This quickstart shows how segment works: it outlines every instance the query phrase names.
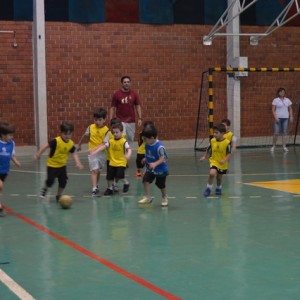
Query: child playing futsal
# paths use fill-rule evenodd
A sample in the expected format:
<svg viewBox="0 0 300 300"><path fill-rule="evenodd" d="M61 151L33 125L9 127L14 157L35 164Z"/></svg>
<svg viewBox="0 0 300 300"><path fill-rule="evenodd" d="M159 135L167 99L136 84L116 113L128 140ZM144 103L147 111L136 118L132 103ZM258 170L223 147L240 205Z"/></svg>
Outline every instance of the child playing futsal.
<svg viewBox="0 0 300 300"><path fill-rule="evenodd" d="M107 174L108 186L107 190L104 193L104 195L108 196L113 194L113 186L114 182L123 181L123 193L127 193L129 189L129 183L125 177L125 173L127 162L131 156L132 152L129 145L127 141L123 135L123 123L116 123L111 126L111 131L114 137L103 144L95 148L88 151L90 155L96 155L100 151L107 149L109 157L109 162Z"/></svg>
<svg viewBox="0 0 300 300"><path fill-rule="evenodd" d="M16 159L15 154L15 144L13 140L14 128L13 126L7 123L0 123L0 217L4 217L5 216L2 204L1 203L2 194L4 183L5 180L9 173L10 169L10 161L14 161L13 162L17 167L21 166L20 162Z"/></svg>
<svg viewBox="0 0 300 300"><path fill-rule="evenodd" d="M166 162L167 156L165 149L163 145L157 138L157 129L153 124L149 124L143 129L142 136L145 143L145 157L146 171L143 177L145 195L142 199L137 202L140 204L147 204L152 202L152 199L150 195L150 184L155 180L156 186L160 189L162 196L161 207L168 207L168 199L166 191L166 179L169 174L168 167Z"/></svg>
<svg viewBox="0 0 300 300"><path fill-rule="evenodd" d="M68 177L67 176L67 168L66 166L68 158L68 154L71 153L74 160L76 164L75 166L80 169L83 169L83 165L82 165L78 156L76 150L74 143L71 139L74 128L73 124L67 122L63 122L60 126L61 135L57 137L52 140L48 143L41 147L34 157L35 160L39 159L42 154L48 149L50 148L49 154L47 162L47 178L44 186L41 191L40 197L45 199L47 191L51 187L52 187L55 181L55 178L58 178L58 182L59 184L56 197L56 201L58 201L64 190L67 184Z"/></svg>
<svg viewBox="0 0 300 300"><path fill-rule="evenodd" d="M215 192L217 196L222 194L222 179L223 175L227 173L228 166L228 162L230 158L231 154L231 144L229 140L224 137L226 130L225 124L220 124L214 127L214 138L211 139L210 144L206 152L200 159L200 161L204 161L206 159L208 152L210 155L209 159L210 165L210 169L207 186L203 194L206 198L210 195L212 190L214 178L216 177L217 183Z"/></svg>
<svg viewBox="0 0 300 300"><path fill-rule="evenodd" d="M88 126L85 132L81 138L78 144L77 150L80 151L81 149L81 145L84 139L88 139L88 148L92 149L104 143L105 139L108 139L109 128L105 124L107 116L107 112L104 108L100 108L95 110L94 115L94 123ZM99 189L100 172L104 169L106 161L106 152L102 151L94 155L88 155L89 166L90 168L91 174L92 192L92 196L101 196Z"/></svg>
<svg viewBox="0 0 300 300"><path fill-rule="evenodd" d="M230 129L231 121L228 119L224 119L220 122L225 125L226 131L224 135L224 138L228 139L231 143L231 145L232 153L236 151L237 145L237 139L234 135L232 131L230 131Z"/></svg>

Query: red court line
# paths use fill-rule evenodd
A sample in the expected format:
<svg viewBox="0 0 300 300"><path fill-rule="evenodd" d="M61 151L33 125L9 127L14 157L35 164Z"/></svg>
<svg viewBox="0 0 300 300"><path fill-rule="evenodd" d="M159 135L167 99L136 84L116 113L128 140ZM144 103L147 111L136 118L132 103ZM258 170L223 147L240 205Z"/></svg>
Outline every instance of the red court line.
<svg viewBox="0 0 300 300"><path fill-rule="evenodd" d="M180 300L180 298L165 291L145 280L127 271L105 259L100 257L86 249L67 239L61 236L41 225L33 221L22 215L17 213L8 207L6 206L2 206L6 211L14 215L23 221L35 227L45 233L51 236L85 255L97 261L116 272L136 282L154 292L168 299L175 300Z"/></svg>

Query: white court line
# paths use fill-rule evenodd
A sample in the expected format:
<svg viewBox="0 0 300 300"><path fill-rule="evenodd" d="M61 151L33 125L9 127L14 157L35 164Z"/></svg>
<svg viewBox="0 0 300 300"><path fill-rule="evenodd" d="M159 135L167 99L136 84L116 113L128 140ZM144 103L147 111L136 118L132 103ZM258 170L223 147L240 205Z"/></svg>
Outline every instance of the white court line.
<svg viewBox="0 0 300 300"><path fill-rule="evenodd" d="M250 198L261 198L263 196L250 196Z"/></svg>
<svg viewBox="0 0 300 300"><path fill-rule="evenodd" d="M17 296L22 300L33 300L36 298L34 298L25 290L19 285L10 277L1 269L0 270L0 281L1 281Z"/></svg>
<svg viewBox="0 0 300 300"><path fill-rule="evenodd" d="M285 196L280 195L274 195L270 197L275 198L281 198Z"/></svg>
<svg viewBox="0 0 300 300"><path fill-rule="evenodd" d="M20 194L10 194L10 196L20 196Z"/></svg>
<svg viewBox="0 0 300 300"><path fill-rule="evenodd" d="M195 197L191 196L190 197L186 197L186 199L197 199L199 197Z"/></svg>

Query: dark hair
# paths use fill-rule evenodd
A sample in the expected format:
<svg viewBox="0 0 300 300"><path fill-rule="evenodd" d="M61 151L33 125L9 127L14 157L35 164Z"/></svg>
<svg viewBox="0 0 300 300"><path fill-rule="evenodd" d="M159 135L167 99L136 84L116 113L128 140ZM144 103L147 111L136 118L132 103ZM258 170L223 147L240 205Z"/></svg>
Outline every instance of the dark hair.
<svg viewBox="0 0 300 300"><path fill-rule="evenodd" d="M6 135L9 134L13 134L15 131L14 126L4 122L1 122L0 125L0 136Z"/></svg>
<svg viewBox="0 0 300 300"><path fill-rule="evenodd" d="M148 126L154 126L154 122L150 121L145 121L143 124L143 128L146 128Z"/></svg>
<svg viewBox="0 0 300 300"><path fill-rule="evenodd" d="M228 126L232 125L231 124L231 121L228 119L224 119L220 122L223 123L224 123Z"/></svg>
<svg viewBox="0 0 300 300"><path fill-rule="evenodd" d="M277 96L279 96L279 93L282 91L286 92L284 88L280 87L280 89L279 87L276 93Z"/></svg>
<svg viewBox="0 0 300 300"><path fill-rule="evenodd" d="M122 123L120 119L116 117L115 117L111 119L110 122L110 126L114 125L112 124Z"/></svg>
<svg viewBox="0 0 300 300"><path fill-rule="evenodd" d="M120 123L116 123L112 124L111 129L120 129L118 130L123 131L124 127L123 129L123 125L120 121Z"/></svg>
<svg viewBox="0 0 300 300"><path fill-rule="evenodd" d="M130 82L131 80L130 76L124 75L126 76L122 76L121 79L121 83L123 83L123 80L127 78L127 80L128 78Z"/></svg>
<svg viewBox="0 0 300 300"><path fill-rule="evenodd" d="M105 119L107 116L107 112L106 110L102 108L99 108L95 110L94 113L94 118L100 119L101 118Z"/></svg>
<svg viewBox="0 0 300 300"><path fill-rule="evenodd" d="M143 130L142 133L142 137L151 138L157 138L157 130L155 126L153 125L155 124L151 124L147 125Z"/></svg>
<svg viewBox="0 0 300 300"><path fill-rule="evenodd" d="M220 132L221 133L225 133L226 132L226 128L224 124L221 123L213 127L213 129Z"/></svg>
<svg viewBox="0 0 300 300"><path fill-rule="evenodd" d="M73 132L74 130L74 125L71 123L65 121L61 123L60 128L61 133L68 134Z"/></svg>

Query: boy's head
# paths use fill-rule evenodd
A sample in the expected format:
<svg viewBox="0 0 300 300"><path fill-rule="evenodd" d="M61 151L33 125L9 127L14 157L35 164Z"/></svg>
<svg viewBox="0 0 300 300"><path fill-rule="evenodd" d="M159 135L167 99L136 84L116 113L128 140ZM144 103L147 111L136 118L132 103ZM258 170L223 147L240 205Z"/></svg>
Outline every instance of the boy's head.
<svg viewBox="0 0 300 300"><path fill-rule="evenodd" d="M116 123L111 126L111 131L115 139L120 139L122 136L123 131L124 127L123 129L123 124L121 123Z"/></svg>
<svg viewBox="0 0 300 300"><path fill-rule="evenodd" d="M111 119L110 122L110 126L111 126L118 123L122 123L120 119L116 117L115 117Z"/></svg>
<svg viewBox="0 0 300 300"><path fill-rule="evenodd" d="M99 108L95 110L93 116L94 116L94 120L95 124L99 127L103 127L107 117L107 112L106 110L102 108Z"/></svg>
<svg viewBox="0 0 300 300"><path fill-rule="evenodd" d="M226 131L227 132L228 131L231 124L231 121L228 119L224 119L220 122L225 125Z"/></svg>
<svg viewBox="0 0 300 300"><path fill-rule="evenodd" d="M223 136L226 132L226 128L224 124L222 123L219 124L213 127L214 132L214 136L217 140L222 138Z"/></svg>
<svg viewBox="0 0 300 300"><path fill-rule="evenodd" d="M151 121L145 121L143 124L143 129L144 129L149 126L154 126L154 123Z"/></svg>
<svg viewBox="0 0 300 300"><path fill-rule="evenodd" d="M4 123L0 123L0 139L6 142L8 142L13 139L13 134L15 131L14 126L11 125L7 123L3 122Z"/></svg>
<svg viewBox="0 0 300 300"><path fill-rule="evenodd" d="M71 139L73 131L74 131L74 125L72 123L66 122L62 122L60 126L61 136L63 140L67 142Z"/></svg>
<svg viewBox="0 0 300 300"><path fill-rule="evenodd" d="M153 123L151 124L149 124L145 127L144 128L142 132L142 137L146 144L152 144L157 138L157 130Z"/></svg>

